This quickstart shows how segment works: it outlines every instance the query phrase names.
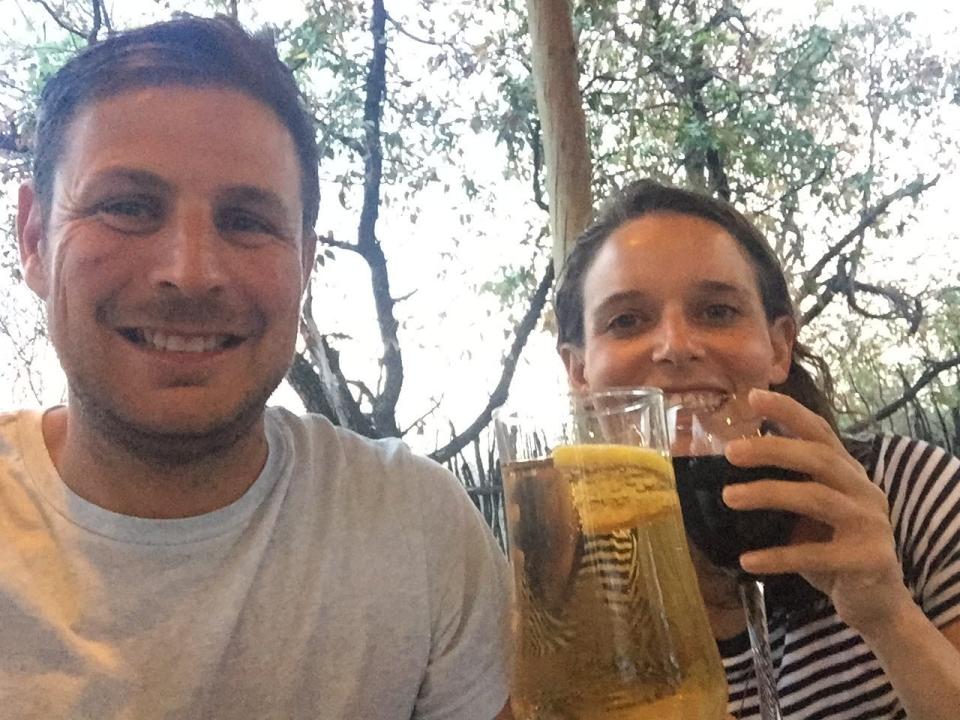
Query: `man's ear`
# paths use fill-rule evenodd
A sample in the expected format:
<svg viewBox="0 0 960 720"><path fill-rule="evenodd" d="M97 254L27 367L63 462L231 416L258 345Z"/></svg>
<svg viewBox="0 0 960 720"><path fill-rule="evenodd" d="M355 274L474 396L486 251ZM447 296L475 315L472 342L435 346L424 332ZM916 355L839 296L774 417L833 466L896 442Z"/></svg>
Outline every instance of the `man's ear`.
<svg viewBox="0 0 960 720"><path fill-rule="evenodd" d="M26 181L20 185L18 196L17 233L21 265L26 284L40 297L46 299L49 289L49 266L44 254L47 250L44 235L41 205L35 189L33 181Z"/></svg>
<svg viewBox="0 0 960 720"><path fill-rule="evenodd" d="M584 392L588 390L588 384L585 378L585 372L584 349L571 343L564 343L558 349L559 354L563 362L567 372L568 379L571 389L577 392Z"/></svg>
<svg viewBox="0 0 960 720"><path fill-rule="evenodd" d="M770 339L773 352L770 381L770 385L778 385L786 382L793 359L793 351L797 335L797 327L795 319L787 314L774 320L769 326Z"/></svg>
<svg viewBox="0 0 960 720"><path fill-rule="evenodd" d="M311 230L310 232L304 234L302 241L302 281L301 294L306 291L314 265L316 255L317 237L315 232Z"/></svg>

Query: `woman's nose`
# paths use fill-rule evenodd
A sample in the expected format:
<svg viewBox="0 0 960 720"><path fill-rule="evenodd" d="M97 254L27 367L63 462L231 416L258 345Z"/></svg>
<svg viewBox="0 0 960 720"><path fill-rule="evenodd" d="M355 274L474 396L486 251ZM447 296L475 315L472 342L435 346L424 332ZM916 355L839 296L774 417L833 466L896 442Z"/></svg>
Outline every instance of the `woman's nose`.
<svg viewBox="0 0 960 720"><path fill-rule="evenodd" d="M654 345L652 359L656 362L679 364L687 363L702 357L703 351L702 345L697 328L690 324L681 311L677 310L664 313L658 325L655 329Z"/></svg>

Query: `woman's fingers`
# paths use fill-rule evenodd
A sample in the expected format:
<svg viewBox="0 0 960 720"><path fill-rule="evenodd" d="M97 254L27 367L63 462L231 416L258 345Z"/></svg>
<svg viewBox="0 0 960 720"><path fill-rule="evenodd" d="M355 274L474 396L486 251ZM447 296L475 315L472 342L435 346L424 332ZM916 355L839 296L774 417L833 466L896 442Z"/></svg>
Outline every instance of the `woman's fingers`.
<svg viewBox="0 0 960 720"><path fill-rule="evenodd" d="M753 410L758 414L780 425L791 434L793 438L823 445L839 452L844 460L852 469L862 472L862 466L846 452L842 442L826 420L788 396L774 392L755 389L751 391L748 400Z"/></svg>
<svg viewBox="0 0 960 720"><path fill-rule="evenodd" d="M774 466L796 471L828 486L845 493L855 493L872 486L861 465L848 463L855 462L845 451L813 441L771 436L730 441L725 448L725 457L736 466L750 467Z"/></svg>
<svg viewBox="0 0 960 720"><path fill-rule="evenodd" d="M809 517L832 526L842 525L860 514L859 505L836 490L816 482L796 482L773 480L760 480L754 482L729 485L723 489L723 501L731 508L738 511L771 509L782 510Z"/></svg>
<svg viewBox="0 0 960 720"><path fill-rule="evenodd" d="M883 576L882 570L889 564L887 559L890 549L871 547L849 543L839 544L831 542L786 545L747 552L740 556L741 567L746 571L757 575L770 574L796 573L808 578L819 577L835 578L843 575L863 577ZM830 587L820 588L829 593Z"/></svg>

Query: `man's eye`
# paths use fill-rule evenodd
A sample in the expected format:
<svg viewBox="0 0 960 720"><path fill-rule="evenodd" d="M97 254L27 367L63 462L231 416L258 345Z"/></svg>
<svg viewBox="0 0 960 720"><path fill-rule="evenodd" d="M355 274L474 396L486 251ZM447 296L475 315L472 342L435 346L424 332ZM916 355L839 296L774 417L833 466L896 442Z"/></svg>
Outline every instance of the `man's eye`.
<svg viewBox="0 0 960 720"><path fill-rule="evenodd" d="M275 234L275 229L272 223L254 214L245 211L237 210L222 212L218 220L218 225L222 231L240 233L252 233Z"/></svg>
<svg viewBox="0 0 960 720"><path fill-rule="evenodd" d="M616 333L618 332L622 333L634 330L640 325L641 320L636 313L620 313L609 320L607 324L607 329L612 332Z"/></svg>
<svg viewBox="0 0 960 720"><path fill-rule="evenodd" d="M159 224L162 213L159 203L147 198L122 198L102 202L96 209L97 214L105 224L119 231L136 233L152 231Z"/></svg>

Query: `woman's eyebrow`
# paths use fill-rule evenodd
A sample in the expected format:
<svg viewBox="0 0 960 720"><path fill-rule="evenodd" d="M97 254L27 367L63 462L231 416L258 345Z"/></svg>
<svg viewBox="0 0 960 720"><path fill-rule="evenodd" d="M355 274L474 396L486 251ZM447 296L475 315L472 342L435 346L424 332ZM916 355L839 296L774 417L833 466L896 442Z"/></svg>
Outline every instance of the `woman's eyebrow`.
<svg viewBox="0 0 960 720"><path fill-rule="evenodd" d="M749 289L740 284L731 282L716 280L702 280L695 283L695 288L699 291L714 294L745 296L749 295Z"/></svg>

